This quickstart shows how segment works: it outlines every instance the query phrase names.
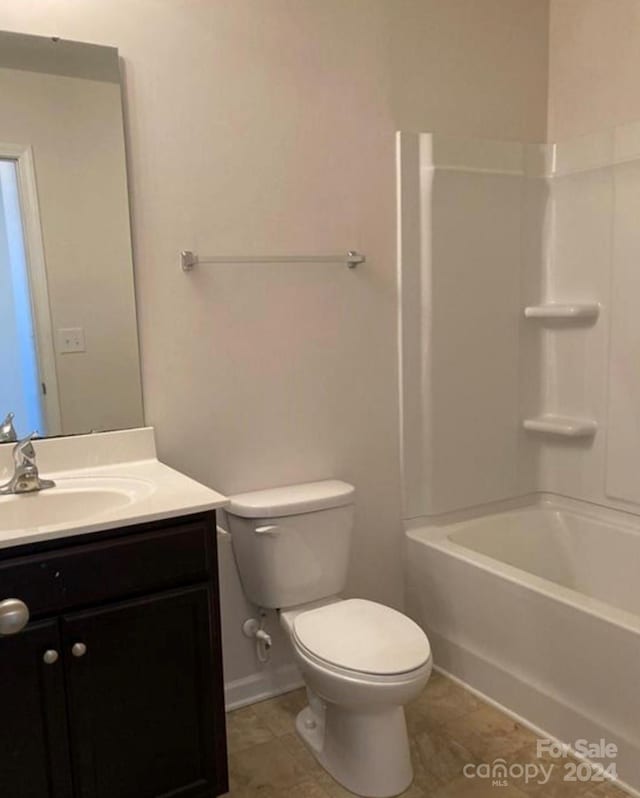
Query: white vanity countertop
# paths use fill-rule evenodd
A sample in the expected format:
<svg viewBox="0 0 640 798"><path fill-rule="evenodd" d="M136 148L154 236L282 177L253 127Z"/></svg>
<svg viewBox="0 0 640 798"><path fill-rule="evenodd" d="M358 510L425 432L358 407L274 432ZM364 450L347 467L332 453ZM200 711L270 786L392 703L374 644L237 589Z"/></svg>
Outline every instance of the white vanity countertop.
<svg viewBox="0 0 640 798"><path fill-rule="evenodd" d="M93 456L89 464L86 457L72 459L71 468L52 470L40 466L41 476L56 481L56 487L32 494L0 496L0 548L4 548L101 531L213 510L229 504L226 497L156 460L154 446L135 447L126 454L143 454L152 456L135 460ZM50 466L62 464L66 458L43 451L43 462ZM85 438L83 449L95 452L85 439L105 436L81 436ZM51 446L52 441L35 441L36 452L43 443Z"/></svg>

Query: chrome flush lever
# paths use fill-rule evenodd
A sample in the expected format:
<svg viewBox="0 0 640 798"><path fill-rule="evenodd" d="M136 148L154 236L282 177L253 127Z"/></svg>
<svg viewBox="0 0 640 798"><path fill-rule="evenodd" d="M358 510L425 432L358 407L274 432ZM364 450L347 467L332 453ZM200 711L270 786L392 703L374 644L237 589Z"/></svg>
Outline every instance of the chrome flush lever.
<svg viewBox="0 0 640 798"><path fill-rule="evenodd" d="M279 531L279 527L276 525L267 525L261 526L255 528L254 532L257 534L272 535L276 535Z"/></svg>

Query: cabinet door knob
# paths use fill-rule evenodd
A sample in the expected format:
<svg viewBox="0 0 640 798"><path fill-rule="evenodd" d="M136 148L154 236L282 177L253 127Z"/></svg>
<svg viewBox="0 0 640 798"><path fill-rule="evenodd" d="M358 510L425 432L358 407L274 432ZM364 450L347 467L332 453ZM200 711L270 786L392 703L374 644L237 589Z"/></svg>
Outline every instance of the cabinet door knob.
<svg viewBox="0 0 640 798"><path fill-rule="evenodd" d="M18 599L10 598L0 602L0 636L6 636L16 634L22 630L27 624L29 620L29 610L26 604Z"/></svg>
<svg viewBox="0 0 640 798"><path fill-rule="evenodd" d="M87 651L87 646L81 642L76 642L72 647L71 651L73 656L78 658L84 656Z"/></svg>
<svg viewBox="0 0 640 798"><path fill-rule="evenodd" d="M44 652L43 658L44 664L51 665L57 662L59 658L59 655L57 651L53 649L50 649Z"/></svg>

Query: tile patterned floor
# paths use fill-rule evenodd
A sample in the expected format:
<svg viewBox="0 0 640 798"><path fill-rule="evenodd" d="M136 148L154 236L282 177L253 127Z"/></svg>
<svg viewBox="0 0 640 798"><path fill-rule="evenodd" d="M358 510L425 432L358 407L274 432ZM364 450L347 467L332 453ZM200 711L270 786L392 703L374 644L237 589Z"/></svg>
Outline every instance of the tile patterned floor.
<svg viewBox="0 0 640 798"><path fill-rule="evenodd" d="M557 761L547 784L525 784L523 779L510 779L507 786L492 786L490 782L467 778L461 773L465 764L487 762L502 757L509 763L537 763L535 737L532 733L442 675L434 673L423 693L407 707L407 722L411 740L415 779L402 798L551 798L625 798L625 794L611 785L565 782L563 768ZM294 723L296 715L305 705L305 692L300 690L229 713L228 732L231 798L349 798L353 795L338 784L318 765L295 732Z"/></svg>

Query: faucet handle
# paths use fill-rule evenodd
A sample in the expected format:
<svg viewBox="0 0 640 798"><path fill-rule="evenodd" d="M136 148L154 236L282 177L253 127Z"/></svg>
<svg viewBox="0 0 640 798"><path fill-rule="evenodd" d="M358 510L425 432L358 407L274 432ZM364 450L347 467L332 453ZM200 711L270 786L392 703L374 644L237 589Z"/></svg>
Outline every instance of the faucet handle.
<svg viewBox="0 0 640 798"><path fill-rule="evenodd" d="M32 444L33 438L37 435L37 431L35 431L17 442L13 450L13 457L16 465L35 465L36 452Z"/></svg>

